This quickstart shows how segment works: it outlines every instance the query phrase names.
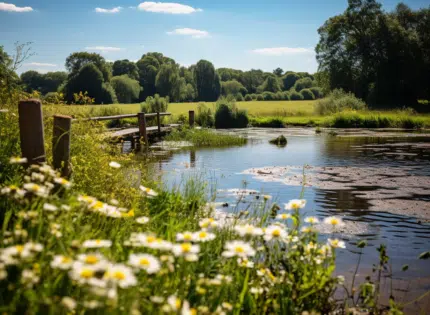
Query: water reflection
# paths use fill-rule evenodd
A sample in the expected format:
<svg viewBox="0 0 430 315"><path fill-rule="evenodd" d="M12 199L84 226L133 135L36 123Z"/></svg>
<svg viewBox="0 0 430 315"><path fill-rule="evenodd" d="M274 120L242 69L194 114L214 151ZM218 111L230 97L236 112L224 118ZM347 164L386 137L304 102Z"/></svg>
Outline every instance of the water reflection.
<svg viewBox="0 0 430 315"><path fill-rule="evenodd" d="M315 166L396 167L407 167L410 173L419 176L430 176L430 137L417 135L393 136L351 137L318 135L311 129L294 128L285 130L275 129L256 130L250 129L233 131L253 138L246 146L227 148L186 149L155 154L157 158L155 163L166 186L171 187L183 182L184 177L200 175L209 183L215 183L219 191L217 201L228 203L223 211L231 211L235 208L246 209L259 201L255 195L250 195L238 204L236 196L224 192L229 189L243 187L243 181L247 183L246 188L272 195L274 201L281 204L301 195L302 187L288 186L280 182L265 182L241 173L246 169L270 166L303 166L307 164ZM349 243L347 249L341 251L338 258L338 274L352 274L358 257L355 245L359 239L366 239L370 245L365 249L360 275L371 274L372 264L377 263L378 258L376 247L383 243L387 246L399 284L398 290L405 289L404 279L408 279L409 289L413 288L413 294L417 294L426 288L430 289L430 272L428 262L417 260L419 254L430 249L430 224L412 217L379 211L371 211L370 199L358 196L359 193L372 192L381 187L363 186L358 185L346 190L322 189L307 187L304 191L304 196L308 201L305 215L317 215L322 218L331 215L340 215L349 223L347 231L336 235ZM286 135L289 143L284 149L268 144L268 140L282 134ZM409 194L408 200L430 201L430 195L421 194ZM404 264L409 264L409 269L406 273L399 272ZM322 234L321 238L327 238L330 234Z"/></svg>

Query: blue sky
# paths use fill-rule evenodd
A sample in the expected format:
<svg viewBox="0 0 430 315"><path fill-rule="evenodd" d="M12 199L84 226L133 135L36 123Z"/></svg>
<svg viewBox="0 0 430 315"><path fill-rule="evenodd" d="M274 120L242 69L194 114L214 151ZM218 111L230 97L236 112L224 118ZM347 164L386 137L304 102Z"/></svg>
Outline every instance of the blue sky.
<svg viewBox="0 0 430 315"><path fill-rule="evenodd" d="M256 68L271 71L278 66L286 70L316 72L317 66L315 59L314 48L318 41L317 29L329 17L343 12L347 5L347 0L171 0L170 4L129 0L73 0L69 1L49 0L1 0L7 3L0 2L0 42L10 54L13 50L13 42L33 42L32 48L36 54L19 71L33 69L43 72L63 70L66 57L72 52L85 50L99 52L108 60L126 59L137 60L146 52L155 51L175 59L181 65L191 65L202 59L206 59L214 63L215 67L229 67L245 70ZM429 0L408 0L404 2L415 9L429 5ZM393 0L382 1L385 10L392 10L399 1Z"/></svg>

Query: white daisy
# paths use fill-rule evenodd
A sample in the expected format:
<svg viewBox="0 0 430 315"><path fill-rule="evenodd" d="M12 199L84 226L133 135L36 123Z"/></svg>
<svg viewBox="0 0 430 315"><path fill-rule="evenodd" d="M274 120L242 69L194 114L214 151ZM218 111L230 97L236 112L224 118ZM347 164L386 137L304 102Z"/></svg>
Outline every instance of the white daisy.
<svg viewBox="0 0 430 315"><path fill-rule="evenodd" d="M194 235L194 240L198 242L205 242L210 241L215 239L215 234L208 232L204 230L200 230L202 231L195 232Z"/></svg>
<svg viewBox="0 0 430 315"><path fill-rule="evenodd" d="M328 239L328 245L329 243L331 247L336 248L345 248L346 246L345 247L345 242L338 239Z"/></svg>
<svg viewBox="0 0 430 315"><path fill-rule="evenodd" d="M136 218L136 222L139 224L145 224L149 222L149 218L144 216L143 216Z"/></svg>
<svg viewBox="0 0 430 315"><path fill-rule="evenodd" d="M194 245L190 243L181 243L183 244L179 244L173 245L172 250L175 256L185 256L189 255L198 254L200 250L200 249L199 245Z"/></svg>
<svg viewBox="0 0 430 315"><path fill-rule="evenodd" d="M158 196L158 193L157 192L150 188L148 188L144 186L140 185L139 187L142 192L147 196L150 197L154 197Z"/></svg>
<svg viewBox="0 0 430 315"><path fill-rule="evenodd" d="M291 214L287 213L282 213L284 214L278 214L276 217L276 219L281 220L286 220L292 218Z"/></svg>
<svg viewBox="0 0 430 315"><path fill-rule="evenodd" d="M122 166L118 163L113 161L109 163L109 166L116 169L118 169Z"/></svg>
<svg viewBox="0 0 430 315"><path fill-rule="evenodd" d="M233 257L235 256L245 258L250 256L254 256L256 252L249 243L238 240L234 240L236 241L230 241L226 242L222 256L227 257Z"/></svg>
<svg viewBox="0 0 430 315"><path fill-rule="evenodd" d="M199 226L203 229L214 228L218 227L218 223L215 219L211 218L205 218L201 220L200 219Z"/></svg>
<svg viewBox="0 0 430 315"><path fill-rule="evenodd" d="M176 238L177 241L180 242L191 242L195 241L195 234L192 232L186 231L182 233L177 233Z"/></svg>
<svg viewBox="0 0 430 315"><path fill-rule="evenodd" d="M263 235L264 233L262 229L249 224L245 224L247 225L238 225L234 227L235 231L241 236L250 235L256 236Z"/></svg>
<svg viewBox="0 0 430 315"><path fill-rule="evenodd" d="M85 264L79 261L75 261L72 266L72 268L69 273L70 278L76 281L81 284L87 284L95 275L97 271L97 270L94 266Z"/></svg>
<svg viewBox="0 0 430 315"><path fill-rule="evenodd" d="M104 240L97 239L93 240L86 240L82 245L82 247L87 248L108 248L112 246L112 241L108 240Z"/></svg>
<svg viewBox="0 0 430 315"><path fill-rule="evenodd" d="M72 185L70 181L69 183L69 181L65 179L60 177L56 177L55 179L54 177L54 181L55 183L60 185L67 189L71 187Z"/></svg>
<svg viewBox="0 0 430 315"><path fill-rule="evenodd" d="M285 203L285 209L288 210L297 210L305 207L306 205L306 200L302 199L292 199L294 200L290 200L286 205Z"/></svg>
<svg viewBox="0 0 430 315"><path fill-rule="evenodd" d="M264 239L267 241L269 241L273 239L279 239L284 240L286 239L288 235L285 229L280 226L276 225L272 225L268 227L267 227L264 232L265 232Z"/></svg>
<svg viewBox="0 0 430 315"><path fill-rule="evenodd" d="M67 256L61 255L55 255L53 259L50 264L52 268L56 269L67 270L71 268L74 262L72 258Z"/></svg>
<svg viewBox="0 0 430 315"><path fill-rule="evenodd" d="M137 280L132 270L128 267L122 264L114 264L109 266L104 276L105 280L111 281L117 284L120 288L125 288L136 285L137 284Z"/></svg>
<svg viewBox="0 0 430 315"><path fill-rule="evenodd" d="M15 157L11 157L10 160L10 164L24 164L28 162L28 159L27 158Z"/></svg>
<svg viewBox="0 0 430 315"><path fill-rule="evenodd" d="M68 310L72 311L76 308L77 304L77 303L73 298L69 297L63 297L61 301L61 304L67 308Z"/></svg>
<svg viewBox="0 0 430 315"><path fill-rule="evenodd" d="M306 217L304 220L306 223L315 224L319 223L319 219L316 217L312 217L312 216L310 217Z"/></svg>
<svg viewBox="0 0 430 315"><path fill-rule="evenodd" d="M144 270L149 274L153 274L158 272L160 270L161 266L160 262L159 261L155 256L147 254L131 254L129 257L129 264L134 267Z"/></svg>
<svg viewBox="0 0 430 315"><path fill-rule="evenodd" d="M48 203L44 203L43 206L43 210L47 211L54 212L58 210L58 207L54 205Z"/></svg>
<svg viewBox="0 0 430 315"><path fill-rule="evenodd" d="M330 225L334 226L332 227L339 226L343 226L345 225L341 218L333 216L332 216L324 219L324 223Z"/></svg>

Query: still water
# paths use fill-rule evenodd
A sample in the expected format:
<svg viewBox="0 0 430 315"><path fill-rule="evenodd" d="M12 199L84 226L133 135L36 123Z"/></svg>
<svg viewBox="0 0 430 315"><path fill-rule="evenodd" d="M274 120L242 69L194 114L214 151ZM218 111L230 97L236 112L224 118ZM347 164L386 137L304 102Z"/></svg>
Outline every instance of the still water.
<svg viewBox="0 0 430 315"><path fill-rule="evenodd" d="M395 295L400 299L408 300L430 288L430 270L429 261L417 260L420 253L430 250L430 218L421 213L430 210L430 186L408 189L418 178L425 183L430 177L430 136L423 134L410 134L391 132L350 131L332 137L328 133L316 134L314 129L292 128L288 129L250 129L229 131L249 138L247 145L226 148L184 149L158 156L156 164L161 172L164 184L170 187L180 185L187 177L198 176L217 188L217 201L230 204L220 210L228 212L236 208L236 196L225 192L230 189L245 188L273 196L272 201L281 205L291 199L298 198L304 188L304 198L308 201L304 214L315 215L322 219L330 215L341 216L348 224L345 232L334 235L346 241L348 247L340 252L337 258L338 267L335 273L345 275L347 284L354 271L358 257L358 251L355 245L358 240L366 239L369 245L365 250L358 278L372 274L372 265L378 263L378 254L376 248L381 244L385 244L392 263ZM289 169L284 175L294 177L302 173L302 168L307 165L315 167L336 167L346 171L350 167L358 167L368 174L369 180L365 186L355 182L351 188L334 189L328 185L290 185L288 181L266 180L254 174L242 174L246 170L265 167L285 167ZM381 168L386 170L384 181L390 178L390 173L400 169L405 171L413 182L408 183L406 177L397 177L397 181L402 180L404 193L395 185L387 190L394 196L390 198L382 198L380 194L365 198L360 197L360 193L370 192L381 187L372 184L372 171ZM283 148L269 144L268 140L281 134L286 135L289 144ZM419 303L421 310L430 308L430 298L426 298ZM405 203L419 202L411 211L404 211ZM406 263L410 268L404 273L401 269ZM321 234L322 239L334 236L327 234ZM345 183L350 183L350 179L344 180Z"/></svg>

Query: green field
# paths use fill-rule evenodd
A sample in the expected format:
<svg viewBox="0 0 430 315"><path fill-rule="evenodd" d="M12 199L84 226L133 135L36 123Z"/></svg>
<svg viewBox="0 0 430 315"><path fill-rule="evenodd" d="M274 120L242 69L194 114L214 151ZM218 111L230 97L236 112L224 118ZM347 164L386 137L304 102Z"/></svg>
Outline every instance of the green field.
<svg viewBox="0 0 430 315"><path fill-rule="evenodd" d="M251 116L301 116L312 115L315 101L252 101L250 102L238 102L237 105L239 109L246 109ZM80 113L84 115L92 110L96 113L101 110L109 108L116 108L124 114L135 113L139 112L140 108L140 104L115 104L113 105L93 105L89 106L75 105L61 105L55 106L56 113L67 114L73 114ZM170 112L175 116L182 114L186 115L189 110L197 110L198 102L193 103L170 103L168 110ZM204 103L209 107L213 108L215 103Z"/></svg>

